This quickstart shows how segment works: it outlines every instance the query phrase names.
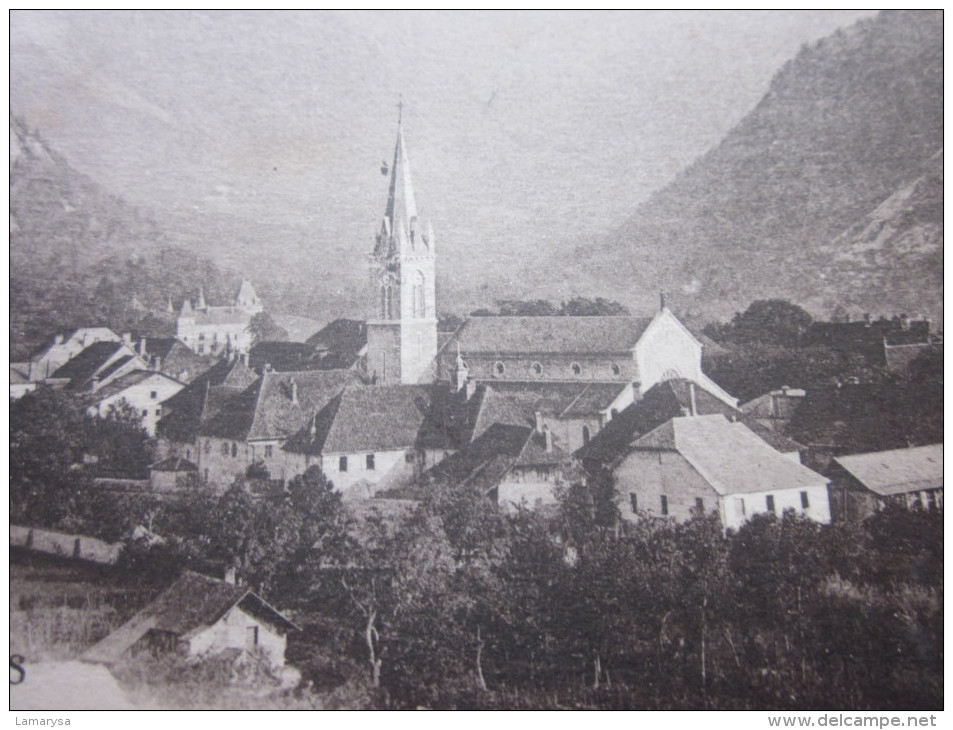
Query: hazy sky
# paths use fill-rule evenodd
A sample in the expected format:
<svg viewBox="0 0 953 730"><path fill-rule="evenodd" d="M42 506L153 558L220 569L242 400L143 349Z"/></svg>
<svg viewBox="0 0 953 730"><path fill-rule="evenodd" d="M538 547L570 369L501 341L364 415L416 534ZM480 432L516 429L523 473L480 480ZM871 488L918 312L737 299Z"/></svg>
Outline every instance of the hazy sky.
<svg viewBox="0 0 953 730"><path fill-rule="evenodd" d="M501 12L11 12L11 108L77 167L111 190L162 215L168 212L233 215L276 226L308 227L316 253L347 248L366 253L384 207L387 185L378 167L392 155L399 94L403 94L405 130L421 215L432 218L440 253L461 257L474 249L488 256L520 255L559 236L594 236L618 226L637 204L712 146L763 97L773 73L802 46L872 13L855 11L517 13Z"/></svg>

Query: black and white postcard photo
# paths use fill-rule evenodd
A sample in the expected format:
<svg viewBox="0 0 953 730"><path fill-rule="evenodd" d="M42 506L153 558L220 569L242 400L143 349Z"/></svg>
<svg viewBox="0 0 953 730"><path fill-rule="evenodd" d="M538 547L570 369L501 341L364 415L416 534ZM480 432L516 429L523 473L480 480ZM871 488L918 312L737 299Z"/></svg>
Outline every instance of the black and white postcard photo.
<svg viewBox="0 0 953 730"><path fill-rule="evenodd" d="M432 11L374 10L10 10L9 21L9 710L16 724L122 728L167 710L300 711L275 721L314 728L312 710L641 711L615 718L627 728L662 729L669 711L698 711L729 728L936 727L943 710L943 10Z"/></svg>

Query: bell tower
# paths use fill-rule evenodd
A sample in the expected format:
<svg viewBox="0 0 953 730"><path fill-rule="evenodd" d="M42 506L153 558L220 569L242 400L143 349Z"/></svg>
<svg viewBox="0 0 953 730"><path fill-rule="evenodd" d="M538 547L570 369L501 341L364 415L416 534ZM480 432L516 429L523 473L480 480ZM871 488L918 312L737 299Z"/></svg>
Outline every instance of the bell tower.
<svg viewBox="0 0 953 730"><path fill-rule="evenodd" d="M434 378L434 363L437 347L437 331L435 289L435 256L432 226L423 227L418 217L408 158L404 141L401 113L398 122L396 145L391 169L387 204L371 257L371 286L375 294L367 326L367 372L379 385L430 383Z"/></svg>

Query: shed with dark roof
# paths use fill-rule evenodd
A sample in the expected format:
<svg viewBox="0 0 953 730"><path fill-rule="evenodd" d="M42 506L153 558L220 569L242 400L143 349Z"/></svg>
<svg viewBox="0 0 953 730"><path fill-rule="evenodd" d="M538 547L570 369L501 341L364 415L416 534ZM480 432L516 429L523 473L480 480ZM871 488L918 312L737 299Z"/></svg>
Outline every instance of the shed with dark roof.
<svg viewBox="0 0 953 730"><path fill-rule="evenodd" d="M903 505L909 508L930 509L943 509L943 444L923 446L835 457L824 473L831 479L832 507L836 520L862 520L890 502Z"/></svg>
<svg viewBox="0 0 953 730"><path fill-rule="evenodd" d="M242 655L265 661L272 667L282 667L287 634L298 629L295 624L249 589L193 572L186 571L148 606L81 655L81 659L88 662L112 665L143 652L156 653L173 650L192 656L209 657L230 650L239 650Z"/></svg>

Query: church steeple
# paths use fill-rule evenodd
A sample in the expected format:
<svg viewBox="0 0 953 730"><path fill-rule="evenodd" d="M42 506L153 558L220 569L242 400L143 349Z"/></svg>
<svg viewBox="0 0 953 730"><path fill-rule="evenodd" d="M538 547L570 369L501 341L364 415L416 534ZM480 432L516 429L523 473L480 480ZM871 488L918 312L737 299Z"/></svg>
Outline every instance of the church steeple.
<svg viewBox="0 0 953 730"><path fill-rule="evenodd" d="M436 352L436 318L434 237L430 225L424 228L419 219L403 128L401 103L393 161L389 171L388 195L384 215L377 233L371 262L374 293L371 306L373 314L368 323L368 345L367 364L368 371L380 384L416 383L429 377Z"/></svg>

